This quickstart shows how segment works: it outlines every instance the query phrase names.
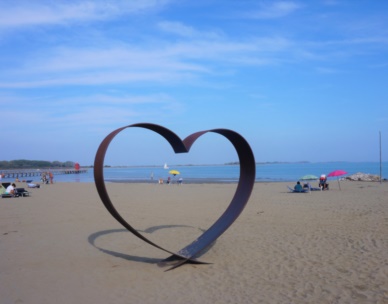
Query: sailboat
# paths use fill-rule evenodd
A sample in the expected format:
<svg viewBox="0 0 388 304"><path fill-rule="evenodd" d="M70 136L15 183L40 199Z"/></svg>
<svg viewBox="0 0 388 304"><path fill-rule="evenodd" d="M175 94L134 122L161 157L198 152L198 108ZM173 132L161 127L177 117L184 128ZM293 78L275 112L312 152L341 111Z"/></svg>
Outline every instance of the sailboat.
<svg viewBox="0 0 388 304"><path fill-rule="evenodd" d="M169 166L168 168L167 163L164 164L164 169L169 169Z"/></svg>

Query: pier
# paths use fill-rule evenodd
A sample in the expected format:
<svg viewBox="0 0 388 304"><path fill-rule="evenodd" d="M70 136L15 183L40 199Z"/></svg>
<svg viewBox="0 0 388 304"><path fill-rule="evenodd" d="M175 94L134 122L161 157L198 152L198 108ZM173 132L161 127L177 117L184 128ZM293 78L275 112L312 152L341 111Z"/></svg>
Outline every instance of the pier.
<svg viewBox="0 0 388 304"><path fill-rule="evenodd" d="M78 174L87 173L87 169L62 168L64 169L19 169L5 170L1 170L0 173L1 174L3 178L17 178L19 179L25 177L29 177L40 176L43 174L48 174L50 171L54 176L56 175L69 174Z"/></svg>

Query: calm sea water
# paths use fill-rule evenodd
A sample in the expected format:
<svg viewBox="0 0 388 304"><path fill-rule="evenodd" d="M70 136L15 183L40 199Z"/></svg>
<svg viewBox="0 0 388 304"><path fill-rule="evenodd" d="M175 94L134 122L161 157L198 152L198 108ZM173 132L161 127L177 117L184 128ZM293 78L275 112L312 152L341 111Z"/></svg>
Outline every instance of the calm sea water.
<svg viewBox="0 0 388 304"><path fill-rule="evenodd" d="M172 166L167 170L162 167L141 167L119 168L104 168L104 179L107 181L147 181L151 182L151 175L155 183L160 177L166 180L169 175L168 171L172 169L177 169L181 174L178 176L183 178L184 182L212 181L217 182L237 182L239 175L239 166ZM359 172L380 175L380 164L377 162L331 162L329 163L299 163L277 164L258 164L256 168L256 181L296 181L305 175L312 174L319 177L322 174L326 174L338 169L345 170L350 175ZM87 173L66 175L57 175L54 179L59 182L94 182L92 167ZM383 177L388 178L388 162L382 163L383 173Z"/></svg>

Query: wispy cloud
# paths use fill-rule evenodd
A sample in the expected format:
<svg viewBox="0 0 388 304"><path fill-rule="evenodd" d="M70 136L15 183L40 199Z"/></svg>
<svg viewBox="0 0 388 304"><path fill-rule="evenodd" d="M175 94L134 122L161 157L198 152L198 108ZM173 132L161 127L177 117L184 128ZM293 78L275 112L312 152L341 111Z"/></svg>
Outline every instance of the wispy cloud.
<svg viewBox="0 0 388 304"><path fill-rule="evenodd" d="M63 48L59 47L47 51L42 50L40 55L26 57L18 63L18 67L0 74L0 88L10 88L39 87L65 85L93 85L115 83L146 82L156 82L160 83L182 81L221 71L217 68L221 65L234 66L259 66L273 64L280 62L276 57L293 45L288 40L280 37L252 39L245 41L236 41L220 39L201 38L200 40L180 41L173 43L165 41L165 45L149 42L147 46L140 47L123 44L113 47L90 48L70 47Z"/></svg>
<svg viewBox="0 0 388 304"><path fill-rule="evenodd" d="M202 69L197 65L181 61L183 54L177 54L174 46L165 47L157 46L150 48L145 47L141 48L130 45L123 45L118 47L86 48L78 47L54 50L46 58L33 62L28 62L26 68L41 72L60 71L88 70L99 69L124 69L128 71L132 71L140 69L144 71L163 69L164 71L172 69L175 70L197 70ZM171 56L173 52L175 56ZM175 57L177 55L181 56Z"/></svg>
<svg viewBox="0 0 388 304"><path fill-rule="evenodd" d="M38 131L43 128L46 134L51 132L47 126L55 126L56 130L51 131L59 137L58 129L61 129L63 133L76 132L77 128L84 133L106 126L119 125L124 125L133 120L151 120L160 119L160 111L165 109L164 119L181 114L184 108L183 105L172 97L164 93L158 94L131 95L115 93L110 95L106 94L97 94L87 95L83 97L77 96L72 96L64 98L49 97L32 100L29 96L23 97L14 97L11 95L1 95L1 99L11 105L16 105L19 109L17 114L19 119L28 123L30 129ZM1 122L5 125L14 125L14 109L10 108L2 111L3 117Z"/></svg>
<svg viewBox="0 0 388 304"><path fill-rule="evenodd" d="M309 42L310 45L323 46L338 46L342 45L346 46L365 45L388 45L388 38L385 36L380 36L372 35L374 36L362 37L357 37L341 39L333 40L327 40L315 42Z"/></svg>
<svg viewBox="0 0 388 304"><path fill-rule="evenodd" d="M249 13L249 17L253 18L262 19L269 19L280 18L288 15L291 14L297 10L302 7L298 3L289 1L283 1L273 2L269 1L269 2L260 5L258 9L256 11Z"/></svg>
<svg viewBox="0 0 388 304"><path fill-rule="evenodd" d="M169 0L152 0L130 1L121 0L111 1L104 1L100 0L90 1L40 1L17 0L13 1L5 1L0 4L0 27L7 28L28 26L35 25L42 25L65 24L73 22L88 21L108 19L124 14L141 12L145 10L158 9L167 4Z"/></svg>
<svg viewBox="0 0 388 304"><path fill-rule="evenodd" d="M200 35L200 32L199 32L192 27L183 24L179 22L173 22L166 21L158 23L158 26L161 30L167 32L178 35L184 37L195 37Z"/></svg>
<svg viewBox="0 0 388 304"><path fill-rule="evenodd" d="M160 22L158 25L159 29L165 32L176 35L182 37L188 38L205 39L219 39L223 37L223 35L218 31L207 31L209 32L200 31L192 27L179 22L163 21L165 22Z"/></svg>
<svg viewBox="0 0 388 304"><path fill-rule="evenodd" d="M170 96L166 94L159 94L137 95L131 95L125 94L114 93L110 94L98 94L79 97L81 96L62 99L58 99L55 106L62 105L73 106L86 105L101 106L108 105L112 106L133 105L160 105L172 103L175 103L174 99Z"/></svg>

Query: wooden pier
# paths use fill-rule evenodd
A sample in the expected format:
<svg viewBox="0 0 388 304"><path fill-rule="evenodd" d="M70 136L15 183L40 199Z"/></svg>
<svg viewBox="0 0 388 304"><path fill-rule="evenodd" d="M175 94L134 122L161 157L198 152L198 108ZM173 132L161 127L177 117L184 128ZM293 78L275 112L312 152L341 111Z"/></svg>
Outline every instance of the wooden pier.
<svg viewBox="0 0 388 304"><path fill-rule="evenodd" d="M77 169L79 170L72 168L65 168L63 169L21 169L5 170L1 170L0 173L1 174L3 178L17 178L19 179L24 177L28 177L41 176L44 174L48 175L49 171L50 172L55 176L56 175L69 174L78 174L87 173L87 169Z"/></svg>

